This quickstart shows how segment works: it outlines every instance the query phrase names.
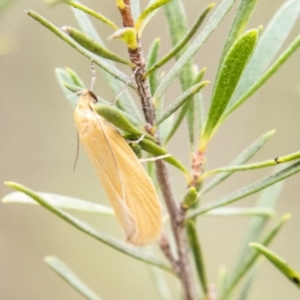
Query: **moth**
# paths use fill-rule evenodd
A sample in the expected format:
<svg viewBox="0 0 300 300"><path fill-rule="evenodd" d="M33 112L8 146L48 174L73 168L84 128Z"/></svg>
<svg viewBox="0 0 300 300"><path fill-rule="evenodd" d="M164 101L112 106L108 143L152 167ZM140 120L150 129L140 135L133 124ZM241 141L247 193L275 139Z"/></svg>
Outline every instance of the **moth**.
<svg viewBox="0 0 300 300"><path fill-rule="evenodd" d="M81 93L81 95L74 113L74 118L80 140L83 145L96 172L104 188L128 243L138 246L145 246L157 240L161 234L162 226L162 211L156 190L150 178L135 154L126 141L111 124L96 113L93 108L95 103L97 103L97 98L92 91L86 90Z"/></svg>

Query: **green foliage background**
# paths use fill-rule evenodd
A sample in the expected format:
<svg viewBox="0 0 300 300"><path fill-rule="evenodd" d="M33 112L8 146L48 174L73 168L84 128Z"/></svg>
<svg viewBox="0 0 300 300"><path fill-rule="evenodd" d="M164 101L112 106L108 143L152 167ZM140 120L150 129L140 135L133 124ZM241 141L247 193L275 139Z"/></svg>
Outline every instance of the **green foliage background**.
<svg viewBox="0 0 300 300"><path fill-rule="evenodd" d="M0 57L0 144L1 148L0 163L0 181L13 180L37 190L46 191L107 203L97 179L83 151L81 151L76 171L72 173L76 150L76 133L71 110L56 81L53 68L67 66L77 71L89 86L90 79L90 62L84 58L26 15L24 9L31 8L60 26L66 25L77 26L68 7L63 5L48 8L43 1L23 0L14 2L0 17L0 30L9 33L16 42L11 54ZM85 282L105 299L121 300L133 298L146 300L156 299L149 272L144 265L84 236L43 209L19 205L7 204L0 207L0 300L65 299L80 300L80 296L48 269L42 259L46 255L56 255L65 261ZM300 125L300 58L298 50L276 75L231 117L216 135L207 153L209 168L226 165L248 145L264 132L273 129L277 130L275 137L256 155L255 162L297 151L300 147L299 129ZM222 263L229 265L233 263L248 224L249 218L207 218L202 218L198 224L201 228L200 234L207 263L209 281L217 281L217 268ZM299 174L287 180L278 208L279 213L292 212L293 216L272 246L272 250L286 258L296 269L300 269L299 255L300 247L299 237L300 217ZM284 299L298 299L299 291L287 281L270 264L266 264L255 286L252 298L279 300ZM208 66L205 79L213 81L224 40L234 13L234 8L196 56L200 67ZM169 50L168 32L162 10L145 29L142 42L144 49L148 49L151 42L158 34L162 37L161 55ZM213 199L268 174L268 169L244 173L238 173L210 194L208 198ZM255 11L248 28L266 24L283 1L271 1L261 0ZM120 20L116 6L111 0L95 1L84 1L120 25ZM188 144L186 128L182 128L171 144L171 152L188 164L187 157L182 145ZM89 218L95 226L99 226L116 235L120 235L117 224L112 220L97 216L81 215L82 218ZM209 1L185 0L190 25L200 11ZM98 71L95 91L104 98L113 99L112 95ZM174 170L174 181L179 197L183 196L184 182L178 172ZM126 47L116 40L107 45L114 51L126 57ZM176 98L180 92L177 80L168 94L170 100ZM107 26L94 22L104 38L112 34ZM0 185L0 198L11 191L4 186ZM299 20L290 36L295 36L300 25ZM257 200L255 196L242 202L246 204ZM208 96L211 91L211 87L205 89L204 94ZM288 39L285 46L293 40ZM174 295L178 289L174 286Z"/></svg>

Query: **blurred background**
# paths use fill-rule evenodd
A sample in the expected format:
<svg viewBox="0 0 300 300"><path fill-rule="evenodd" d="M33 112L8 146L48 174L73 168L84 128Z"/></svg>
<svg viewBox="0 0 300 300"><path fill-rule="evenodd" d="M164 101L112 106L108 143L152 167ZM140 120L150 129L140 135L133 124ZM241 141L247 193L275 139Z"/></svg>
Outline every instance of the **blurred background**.
<svg viewBox="0 0 300 300"><path fill-rule="evenodd" d="M6 36L9 44L6 55L0 56L0 131L0 183L5 180L18 182L34 190L61 194L108 204L101 187L82 148L76 170L72 172L77 143L71 108L57 83L54 73L56 67L69 67L75 70L89 87L91 78L90 71L90 62L35 21L26 15L25 8L34 10L58 26L68 25L77 26L68 5L47 6L44 1L26 0L15 0L0 15L0 32ZM78 300L83 298L48 268L42 259L49 254L57 256L70 266L86 283L105 300L147 300L158 299L149 270L145 265L110 248L86 236L42 208L24 205L0 203L0 300ZM208 168L226 165L259 136L272 129L276 129L276 134L251 161L259 161L298 151L300 147L299 129L300 125L300 58L298 50L288 61L259 91L228 120L216 135L208 151ZM229 268L233 265L249 223L248 217L217 218L204 216L198 223L210 281L216 283L219 265L224 264ZM291 265L300 271L300 238L297 232L300 225L300 174L286 180L279 202L277 218L285 212L292 212L292 218L270 247L288 260ZM299 291L266 261L255 283L251 299L299 299ZM209 67L204 79L213 81L222 47L236 8L235 5L220 26L200 50L195 59L200 68ZM211 201L268 174L272 169L236 174L208 195L204 201ZM170 46L165 18L162 9L144 30L142 42L145 54L153 39L159 35L162 39L161 55L167 52ZM260 0L248 28L266 25L276 11L285 2ZM188 166L188 144L186 127L184 124L170 145L169 151L179 158ZM115 221L108 218L84 214L75 214L97 227L121 238L120 231ZM118 10L112 0L94 1L83 2L121 25ZM190 25L208 1L184 0ZM171 169L177 198L181 200L185 190L184 180L177 170ZM98 71L95 91L104 98L112 99L113 95ZM127 51L120 41L112 41L107 46L125 57ZM109 27L92 20L104 39L112 33ZM167 94L170 101L180 93L177 80ZM299 33L300 23L299 19L284 46L288 45ZM175 300L178 287L172 277L167 277ZM254 205L258 195L240 201L240 205ZM1 183L0 188L0 198L12 191ZM207 108L211 87L207 87L204 93ZM142 1L143 8L147 1Z"/></svg>

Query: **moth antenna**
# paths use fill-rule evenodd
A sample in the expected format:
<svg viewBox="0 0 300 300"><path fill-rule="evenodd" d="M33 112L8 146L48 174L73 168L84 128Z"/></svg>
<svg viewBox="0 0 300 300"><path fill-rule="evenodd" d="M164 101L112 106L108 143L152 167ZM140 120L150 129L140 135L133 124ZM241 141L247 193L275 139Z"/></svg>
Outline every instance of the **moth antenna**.
<svg viewBox="0 0 300 300"><path fill-rule="evenodd" d="M95 65L92 59L91 61L91 82L90 91L93 91L94 86L96 79L96 72Z"/></svg>
<svg viewBox="0 0 300 300"><path fill-rule="evenodd" d="M133 72L129 78L129 80L128 80L120 91L114 98L111 102L111 105L113 105L119 98L123 93L129 84L131 83L140 67L136 67Z"/></svg>
<svg viewBox="0 0 300 300"><path fill-rule="evenodd" d="M76 131L77 133L77 144L76 151L76 155L74 163L72 172L74 172L76 168L77 163L79 156L79 148L80 150L79 145L79 136L78 131Z"/></svg>

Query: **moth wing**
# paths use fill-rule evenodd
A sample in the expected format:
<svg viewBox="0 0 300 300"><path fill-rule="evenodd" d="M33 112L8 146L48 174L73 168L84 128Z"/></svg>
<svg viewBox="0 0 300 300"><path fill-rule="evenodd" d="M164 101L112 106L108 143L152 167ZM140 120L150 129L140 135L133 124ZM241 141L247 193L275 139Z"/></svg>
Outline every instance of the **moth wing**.
<svg viewBox="0 0 300 300"><path fill-rule="evenodd" d="M94 167L112 205L115 211L118 220L128 241L133 244L142 246L150 243L157 239L161 231L162 224L161 209L157 194L151 180L132 150L127 143L113 127L106 121L98 116L92 111L83 113L79 110L76 111L74 116L80 139Z"/></svg>

